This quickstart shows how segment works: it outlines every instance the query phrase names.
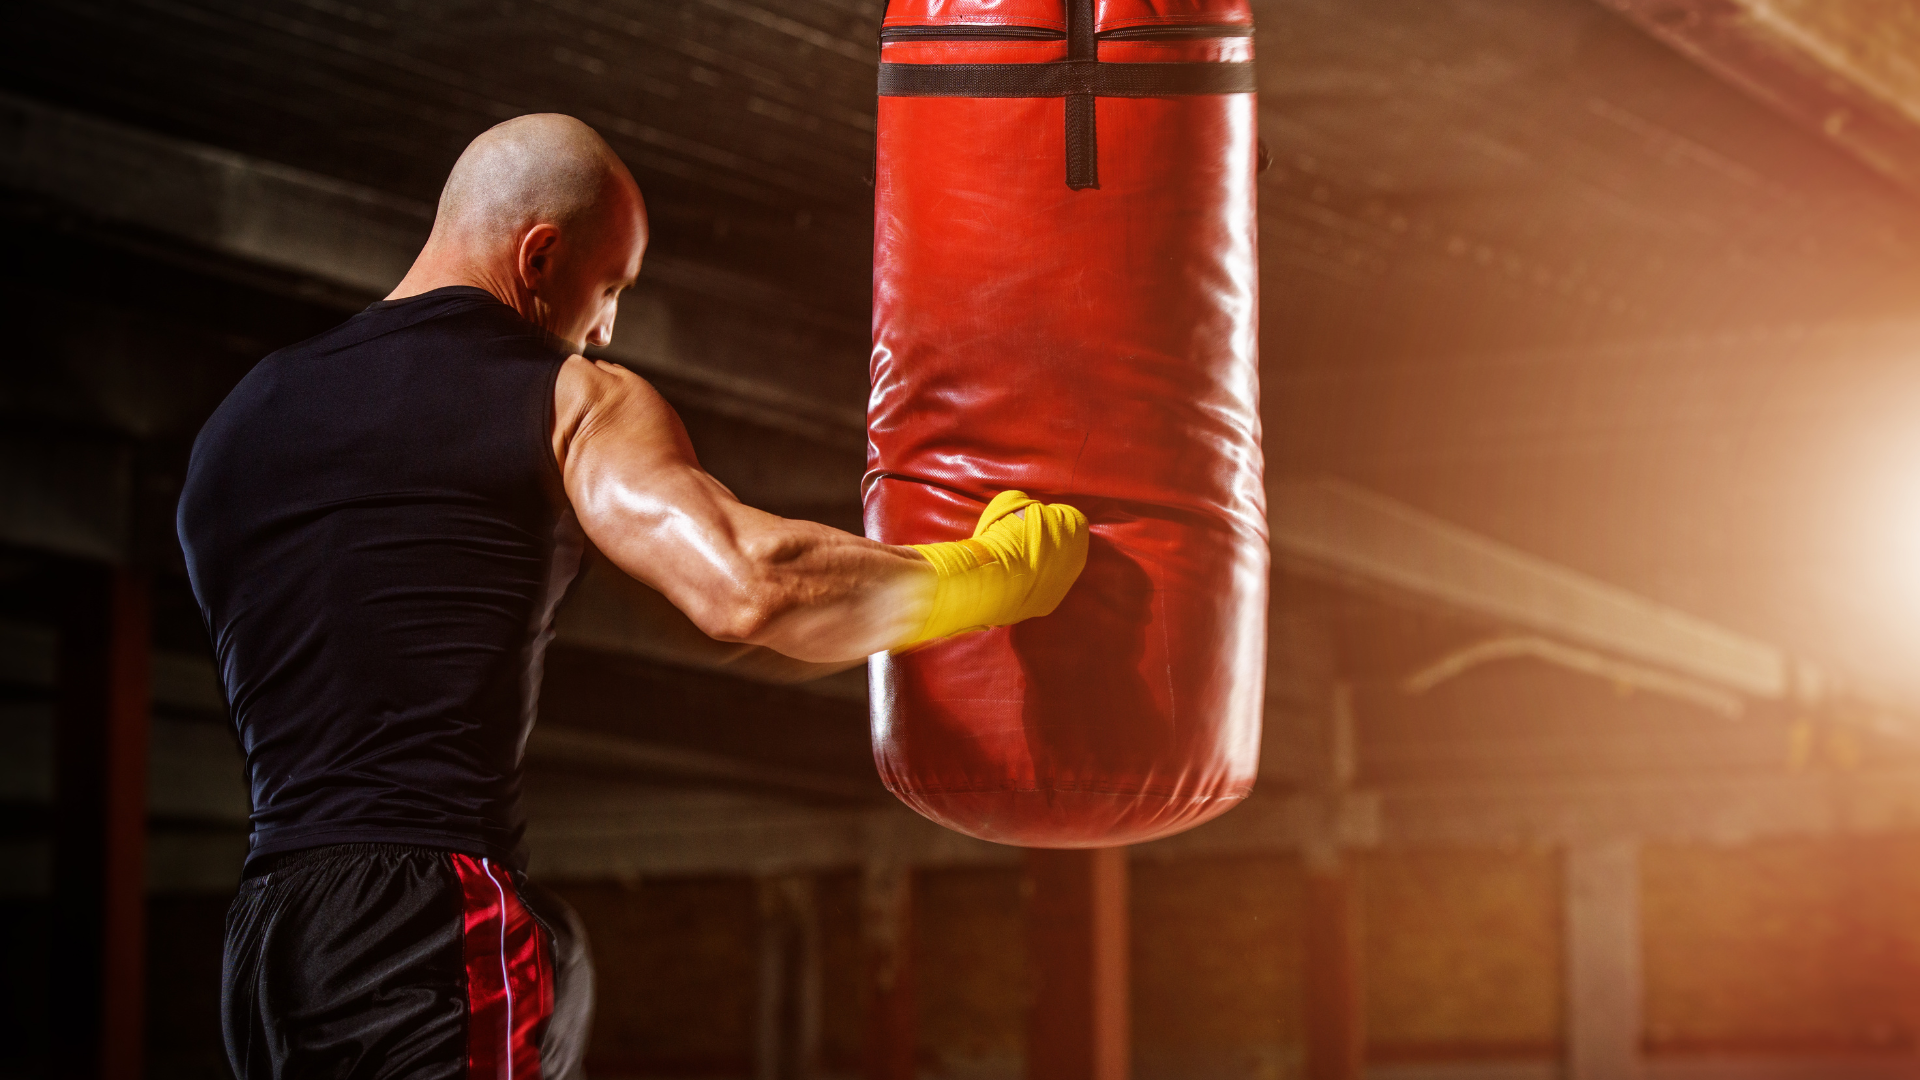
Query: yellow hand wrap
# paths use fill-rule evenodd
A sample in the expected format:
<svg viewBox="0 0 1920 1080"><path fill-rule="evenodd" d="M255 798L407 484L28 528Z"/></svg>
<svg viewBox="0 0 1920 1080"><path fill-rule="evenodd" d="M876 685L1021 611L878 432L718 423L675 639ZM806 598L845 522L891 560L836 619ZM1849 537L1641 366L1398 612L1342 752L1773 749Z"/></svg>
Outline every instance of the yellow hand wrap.
<svg viewBox="0 0 1920 1080"><path fill-rule="evenodd" d="M1009 624L1052 613L1081 573L1086 560L1089 533L1086 515L1066 504L1043 504L1019 491L1000 492L983 510L970 540L913 546L936 570L936 586L929 613L921 627L895 651L965 631Z"/></svg>

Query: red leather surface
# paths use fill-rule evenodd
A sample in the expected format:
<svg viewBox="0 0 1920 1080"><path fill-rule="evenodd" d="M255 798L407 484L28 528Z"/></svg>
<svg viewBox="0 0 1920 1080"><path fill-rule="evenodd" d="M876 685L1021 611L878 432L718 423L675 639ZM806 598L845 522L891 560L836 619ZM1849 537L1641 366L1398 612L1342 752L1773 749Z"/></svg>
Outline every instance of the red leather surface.
<svg viewBox="0 0 1920 1080"><path fill-rule="evenodd" d="M1102 31L1124 27L1158 25L1251 25L1253 21L1249 2L1222 2L1218 0L1095 0L1095 26Z"/></svg>
<svg viewBox="0 0 1920 1080"><path fill-rule="evenodd" d="M1253 41L1248 38L1215 38L1176 42L1126 41L1101 41L1098 45L1098 58L1103 62L1134 63L1209 62L1244 62L1253 60Z"/></svg>
<svg viewBox="0 0 1920 1080"><path fill-rule="evenodd" d="M1059 61L1067 59L1067 42L1057 41L999 42L890 42L882 44L881 57L883 62L925 64L986 63L1039 63Z"/></svg>
<svg viewBox="0 0 1920 1080"><path fill-rule="evenodd" d="M994 25L1039 27L1065 29L1067 25L1065 10L1060 0L890 0L883 21L884 27L927 25Z"/></svg>
<svg viewBox="0 0 1920 1080"><path fill-rule="evenodd" d="M962 833L1037 848L1111 846L1160 837L1217 816L1246 796L1255 777L1263 683L1268 554L1262 489L1256 352L1255 105L1253 94L1096 100L1100 187L1075 192L1064 183L1064 99L881 98L876 177L875 316L865 504L868 535L895 544L968 536L983 504L1006 487L1077 506L1091 517L1093 540L1085 574L1054 615L938 643L872 664L875 758L887 786L918 811ZM909 11L952 22L1019 8L1018 25L1064 24L1061 3L895 2L889 26ZM1245 3L1102 3L1102 11L1187 12L1245 21ZM938 62L962 63L967 42L944 43Z"/></svg>

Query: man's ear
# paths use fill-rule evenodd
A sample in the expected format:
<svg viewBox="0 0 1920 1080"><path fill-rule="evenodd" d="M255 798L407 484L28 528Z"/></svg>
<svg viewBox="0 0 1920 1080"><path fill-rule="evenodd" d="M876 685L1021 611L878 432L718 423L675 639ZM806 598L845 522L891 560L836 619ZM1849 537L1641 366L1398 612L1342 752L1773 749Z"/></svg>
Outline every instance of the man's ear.
<svg viewBox="0 0 1920 1080"><path fill-rule="evenodd" d="M523 236L517 255L516 270L523 286L535 292L551 271L561 231L552 224L539 224L530 228Z"/></svg>

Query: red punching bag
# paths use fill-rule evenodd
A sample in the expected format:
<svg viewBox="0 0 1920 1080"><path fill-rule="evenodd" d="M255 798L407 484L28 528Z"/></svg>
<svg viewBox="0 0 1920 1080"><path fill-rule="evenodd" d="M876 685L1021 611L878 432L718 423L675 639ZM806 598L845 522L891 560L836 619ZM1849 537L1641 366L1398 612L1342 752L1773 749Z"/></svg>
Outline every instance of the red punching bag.
<svg viewBox="0 0 1920 1080"><path fill-rule="evenodd" d="M876 176L874 343L864 502L868 536L893 544L935 542L968 536L983 505L1004 488L1079 507L1093 525L1087 569L1053 615L943 641L873 663L872 719L877 767L889 789L925 816L973 837L1032 847L1102 847L1150 840L1214 818L1246 796L1255 780L1263 693L1268 562L1258 411L1255 221L1256 121L1247 0L893 0L883 23Z"/></svg>

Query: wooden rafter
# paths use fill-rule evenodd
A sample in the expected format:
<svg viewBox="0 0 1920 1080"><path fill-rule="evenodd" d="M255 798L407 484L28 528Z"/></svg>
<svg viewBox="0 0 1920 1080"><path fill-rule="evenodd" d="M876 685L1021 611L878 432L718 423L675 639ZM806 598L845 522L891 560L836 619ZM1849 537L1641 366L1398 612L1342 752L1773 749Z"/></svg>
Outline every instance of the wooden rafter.
<svg viewBox="0 0 1920 1080"><path fill-rule="evenodd" d="M1912 61L1920 52L1920 5L1907 0L1599 0L1657 38L1807 128L1836 143L1876 171L1913 192L1920 193L1920 69Z"/></svg>

